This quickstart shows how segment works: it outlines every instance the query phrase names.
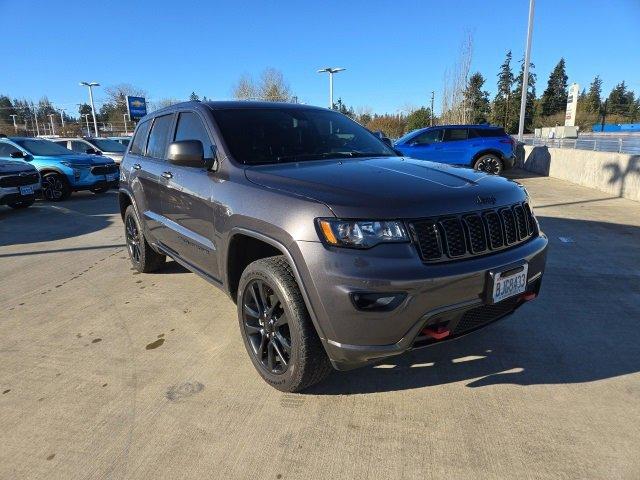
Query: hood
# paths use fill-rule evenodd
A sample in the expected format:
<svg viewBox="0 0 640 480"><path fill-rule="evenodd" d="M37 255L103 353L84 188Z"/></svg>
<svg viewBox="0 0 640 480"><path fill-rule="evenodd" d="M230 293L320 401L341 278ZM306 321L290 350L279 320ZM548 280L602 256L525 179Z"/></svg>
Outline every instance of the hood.
<svg viewBox="0 0 640 480"><path fill-rule="evenodd" d="M398 157L384 157L347 160L317 161L248 167L245 171L248 180L259 185L314 199L325 204L340 218L416 218L468 212L525 201L527 195L525 189L517 183L502 177L490 175L472 170L431 162Z"/></svg>
<svg viewBox="0 0 640 480"><path fill-rule="evenodd" d="M85 154L73 154L71 155L49 156L36 156L35 159L51 163L66 162L78 167L87 166L101 165L112 162L113 160L100 156Z"/></svg>
<svg viewBox="0 0 640 480"><path fill-rule="evenodd" d="M22 160L10 160L0 159L0 174L10 173L27 172L31 172L36 171L35 167L26 162Z"/></svg>
<svg viewBox="0 0 640 480"><path fill-rule="evenodd" d="M109 153L105 152L102 157L102 158L107 160L110 164L110 161L114 161L116 163L121 163L123 158L123 154L117 153Z"/></svg>

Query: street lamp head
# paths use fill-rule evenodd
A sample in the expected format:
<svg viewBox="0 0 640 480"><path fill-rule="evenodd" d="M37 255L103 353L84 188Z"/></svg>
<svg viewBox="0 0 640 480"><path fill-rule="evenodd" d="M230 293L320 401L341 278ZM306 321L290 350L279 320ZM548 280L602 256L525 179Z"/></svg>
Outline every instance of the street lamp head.
<svg viewBox="0 0 640 480"><path fill-rule="evenodd" d="M101 85L97 82L83 82L85 81L81 82L80 81L79 85L84 86L92 87L96 86L100 86Z"/></svg>
<svg viewBox="0 0 640 480"><path fill-rule="evenodd" d="M340 72L341 71L346 70L346 68L338 67L325 67L327 68L320 69L316 72L321 73L331 73L331 74Z"/></svg>

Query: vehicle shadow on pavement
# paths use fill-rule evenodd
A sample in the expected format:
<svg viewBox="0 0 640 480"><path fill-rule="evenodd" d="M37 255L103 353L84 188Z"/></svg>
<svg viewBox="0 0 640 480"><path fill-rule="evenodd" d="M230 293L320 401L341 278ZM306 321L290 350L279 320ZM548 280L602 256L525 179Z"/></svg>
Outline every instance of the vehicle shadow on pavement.
<svg viewBox="0 0 640 480"><path fill-rule="evenodd" d="M329 395L380 392L419 388L461 382L472 388L501 384L530 385L583 383L612 378L640 371L640 242L640 228L635 226L540 216L540 222L550 241L547 269L539 298L523 306L514 314L482 330L461 338L384 360L381 364L347 372L336 372L326 381L304 392L310 394Z"/></svg>
<svg viewBox="0 0 640 480"><path fill-rule="evenodd" d="M28 244L53 241L83 235L101 230L111 225L114 221L109 217L119 213L117 197L117 192L112 191L99 195L84 192L75 194L68 200L56 203L39 200L32 206L23 210L16 210L0 207L0 246Z"/></svg>

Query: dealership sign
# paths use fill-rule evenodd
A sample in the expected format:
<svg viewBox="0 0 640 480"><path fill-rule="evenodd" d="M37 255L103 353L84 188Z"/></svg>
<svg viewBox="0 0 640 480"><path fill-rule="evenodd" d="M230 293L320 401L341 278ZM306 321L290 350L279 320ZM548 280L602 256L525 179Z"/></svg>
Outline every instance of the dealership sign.
<svg viewBox="0 0 640 480"><path fill-rule="evenodd" d="M575 126L576 115L577 111L577 104L579 93L579 85L576 83L574 83L570 86L569 90L566 109L565 122L565 126Z"/></svg>
<svg viewBox="0 0 640 480"><path fill-rule="evenodd" d="M126 98L127 104L127 108L130 119L139 119L147 115L146 100L144 97L128 96Z"/></svg>

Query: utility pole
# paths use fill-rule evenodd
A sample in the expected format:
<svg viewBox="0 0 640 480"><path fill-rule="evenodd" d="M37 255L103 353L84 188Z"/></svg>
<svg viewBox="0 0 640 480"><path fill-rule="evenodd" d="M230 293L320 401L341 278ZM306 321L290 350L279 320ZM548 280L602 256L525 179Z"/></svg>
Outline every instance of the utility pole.
<svg viewBox="0 0 640 480"><path fill-rule="evenodd" d="M54 121L53 120L54 114L48 114L48 116L50 119L51 129L52 135L55 135Z"/></svg>
<svg viewBox="0 0 640 480"><path fill-rule="evenodd" d="M87 136L90 136L90 130L88 116L89 118L89 114L83 114L81 115L85 118L87 131Z"/></svg>
<svg viewBox="0 0 640 480"><path fill-rule="evenodd" d="M329 108L332 109L334 104L333 99L333 75L339 72L347 69L340 67L327 67L316 71L319 73L329 73Z"/></svg>
<svg viewBox="0 0 640 480"><path fill-rule="evenodd" d="M533 27L535 0L530 0L528 22L526 48L525 53L523 77L523 81L521 94L520 115L519 119L518 140L521 142L523 138L524 125L526 109L528 87L529 71L531 46Z"/></svg>
<svg viewBox="0 0 640 480"><path fill-rule="evenodd" d="M430 126L433 126L434 122L434 91L432 91L431 94L431 105L430 114L431 112L430 119Z"/></svg>
<svg viewBox="0 0 640 480"><path fill-rule="evenodd" d="M17 128L16 119L17 115L15 114L11 114L10 116L12 117L14 129L14 130L17 135Z"/></svg>
<svg viewBox="0 0 640 480"><path fill-rule="evenodd" d="M85 81L79 83L81 84L79 85L88 87L89 91L89 95L92 112L95 132L95 137L99 137L98 131L98 127L96 118L94 102L93 98L92 89L94 87L100 86L100 84L96 82L83 82Z"/></svg>
<svg viewBox="0 0 640 480"><path fill-rule="evenodd" d="M37 112L34 116L36 128L36 134L39 138L40 134L39 125L37 116Z"/></svg>
<svg viewBox="0 0 640 480"><path fill-rule="evenodd" d="M61 119L61 125L63 129L65 125L64 118L64 112L65 110L61 108L60 110L59 108Z"/></svg>
<svg viewBox="0 0 640 480"><path fill-rule="evenodd" d="M608 99L605 99L601 111L602 116L601 123L601 132L604 132L604 128L607 112L607 105Z"/></svg>
<svg viewBox="0 0 640 480"><path fill-rule="evenodd" d="M128 135L127 122L127 113L123 114L123 115L125 131L125 135Z"/></svg>

